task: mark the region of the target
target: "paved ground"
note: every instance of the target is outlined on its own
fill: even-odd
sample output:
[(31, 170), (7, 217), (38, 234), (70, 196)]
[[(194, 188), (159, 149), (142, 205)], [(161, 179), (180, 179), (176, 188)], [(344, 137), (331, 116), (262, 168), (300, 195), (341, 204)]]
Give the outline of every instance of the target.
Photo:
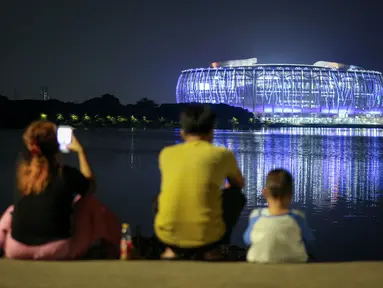
[(315, 264), (258, 265), (243, 263), (215, 263), (181, 262), (141, 261), (89, 261), (67, 262), (39, 262), (0, 260), (0, 288), (21, 287), (50, 287), (54, 288), (67, 287), (106, 287), (110, 288), (115, 287), (180, 287), (184, 288), (219, 287), (240, 287), (263, 288), (284, 287), (305, 288), (309, 287), (328, 288), (332, 287), (341, 288), (364, 287), (368, 288), (383, 287), (383, 262), (367, 262)]

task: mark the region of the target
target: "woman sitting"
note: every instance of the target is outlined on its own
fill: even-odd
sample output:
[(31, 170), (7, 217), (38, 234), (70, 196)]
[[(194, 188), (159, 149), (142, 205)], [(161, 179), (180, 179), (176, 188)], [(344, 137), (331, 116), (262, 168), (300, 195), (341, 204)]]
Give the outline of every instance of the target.
[(74, 135), (68, 148), (78, 155), (80, 170), (67, 166), (63, 166), (60, 162), (61, 155), (56, 137), (56, 124), (46, 121), (38, 121), (31, 124), (27, 129), (23, 137), (25, 148), (17, 167), (17, 189), (21, 196), (14, 206), (9, 207), (0, 220), (0, 248), (4, 249), (5, 257), (14, 259), (62, 260), (77, 259), (83, 257), (97, 240), (106, 250), (108, 258), (115, 258), (119, 256), (120, 223), (115, 215), (99, 202), (92, 194), (95, 190), (95, 179), (83, 148)]

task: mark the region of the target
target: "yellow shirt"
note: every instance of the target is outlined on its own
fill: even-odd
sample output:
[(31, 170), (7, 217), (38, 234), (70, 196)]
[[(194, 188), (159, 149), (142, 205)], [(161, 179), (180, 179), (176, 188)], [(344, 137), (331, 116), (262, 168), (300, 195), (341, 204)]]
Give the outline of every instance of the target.
[(213, 243), (221, 239), (225, 232), (225, 225), (222, 218), (222, 209), (221, 188), (226, 178), (235, 176), (239, 172), (237, 163), (234, 154), (230, 151), (223, 147), (217, 147), (206, 141), (197, 140), (163, 148), (159, 156), (159, 163), (161, 174), (161, 190), (158, 201), (158, 211), (155, 221), (155, 231), (160, 240), (167, 244), (184, 248), (201, 246)]

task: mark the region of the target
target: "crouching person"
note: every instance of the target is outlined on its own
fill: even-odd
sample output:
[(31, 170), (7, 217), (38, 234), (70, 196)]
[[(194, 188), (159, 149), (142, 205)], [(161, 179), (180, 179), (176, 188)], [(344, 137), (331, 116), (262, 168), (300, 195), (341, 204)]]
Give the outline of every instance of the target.
[(289, 209), (292, 200), (293, 190), (293, 180), (292, 176), (288, 171), (281, 169), (277, 169), (269, 172), (266, 181), (266, 187), (263, 191), (263, 195), (266, 199), (268, 204), (268, 208), (255, 209), (251, 213), (248, 226), (244, 236), (244, 242), (250, 246), (247, 255), (247, 262), (270, 263), (297, 262), (304, 262), (308, 261), (308, 252), (306, 248), (308, 242), (314, 240), (313, 232), (307, 226), (303, 214), (296, 210)]

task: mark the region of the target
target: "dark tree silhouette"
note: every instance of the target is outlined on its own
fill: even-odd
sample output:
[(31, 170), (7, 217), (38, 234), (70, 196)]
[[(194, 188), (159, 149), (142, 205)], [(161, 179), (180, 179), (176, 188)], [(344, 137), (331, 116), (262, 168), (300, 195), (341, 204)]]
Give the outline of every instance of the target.
[(158, 106), (154, 101), (149, 99), (145, 97), (136, 102), (136, 105), (135, 103), (132, 115), (133, 114), (138, 117), (147, 117), (152, 116), (155, 110)]
[[(32, 121), (38, 119), (48, 119), (57, 123), (63, 123), (75, 126), (92, 126), (101, 127), (105, 126), (112, 127), (150, 127), (154, 128), (167, 127), (178, 127), (179, 118), (181, 113), (188, 104), (166, 104), (158, 105), (154, 101), (144, 97), (135, 104), (122, 105), (119, 99), (113, 95), (106, 94), (99, 97), (93, 98), (81, 103), (77, 104), (70, 102), (63, 102), (56, 100), (41, 101), (37, 100), (20, 100), (16, 101), (10, 100), (6, 97), (0, 95), (0, 128), (23, 128)], [(222, 104), (211, 104), (212, 109), (216, 112), (217, 116), (218, 128), (230, 129), (233, 128), (232, 122), (233, 116), (238, 123), (234, 128), (254, 128), (254, 121), (248, 121), (252, 118), (254, 118), (253, 114), (246, 110)]]
[(159, 105), (157, 104), (152, 100), (149, 99), (145, 97), (143, 98), (142, 98), (136, 102), (136, 106), (139, 106), (143, 105), (141, 106), (152, 107), (156, 107)]

